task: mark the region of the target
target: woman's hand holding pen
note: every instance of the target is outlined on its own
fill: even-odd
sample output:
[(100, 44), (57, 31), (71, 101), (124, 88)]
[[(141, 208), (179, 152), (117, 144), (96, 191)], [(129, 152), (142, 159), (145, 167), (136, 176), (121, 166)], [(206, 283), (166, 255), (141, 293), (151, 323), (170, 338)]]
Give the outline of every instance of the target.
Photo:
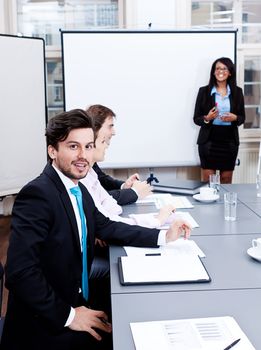
[(191, 232), (191, 228), (190, 224), (185, 221), (181, 219), (177, 220), (175, 220), (171, 225), (169, 229), (167, 230), (166, 235), (166, 243), (177, 240), (182, 234), (184, 237), (184, 239), (188, 239), (190, 236)]
[(83, 306), (75, 308), (75, 315), (73, 320), (68, 327), (72, 330), (77, 331), (83, 331), (87, 332), (93, 336), (96, 340), (100, 340), (103, 338), (94, 330), (97, 329), (101, 330), (107, 333), (111, 333), (112, 329), (111, 324), (107, 321), (108, 319), (107, 315), (102, 311), (93, 310)]
[(208, 121), (215, 120), (213, 119), (217, 118), (219, 113), (218, 114), (218, 109), (215, 107), (213, 107), (205, 117), (205, 120)]

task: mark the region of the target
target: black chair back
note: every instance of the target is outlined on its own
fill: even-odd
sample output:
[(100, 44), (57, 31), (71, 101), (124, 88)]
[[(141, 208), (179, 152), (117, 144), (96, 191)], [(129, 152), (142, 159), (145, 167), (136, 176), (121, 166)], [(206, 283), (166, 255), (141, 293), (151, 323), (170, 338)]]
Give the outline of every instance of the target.
[(2, 307), (3, 291), (4, 275), (4, 269), (2, 264), (0, 261), (0, 318), (1, 316)]
[(1, 316), (2, 310), (3, 293), (4, 276), (4, 269), (2, 264), (0, 261), (0, 344), (1, 342), (1, 338), (4, 322), (4, 317)]

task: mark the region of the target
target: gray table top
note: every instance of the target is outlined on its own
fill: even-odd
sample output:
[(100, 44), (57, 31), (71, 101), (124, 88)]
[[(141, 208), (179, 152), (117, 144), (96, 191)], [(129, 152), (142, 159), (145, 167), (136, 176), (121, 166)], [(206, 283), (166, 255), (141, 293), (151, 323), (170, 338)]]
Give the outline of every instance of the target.
[(112, 294), (113, 323), (113, 346), (114, 350), (135, 350), (135, 348), (129, 324), (132, 322), (138, 322), (158, 320), (169, 320), (189, 318), (228, 316), (233, 316), (241, 328), (245, 333), (256, 349), (261, 349), (260, 324), (261, 296), (261, 289), (244, 289), (240, 290), (223, 290), (201, 291), (189, 291), (181, 293), (174, 292), (162, 293)]
[[(129, 324), (130, 322), (201, 317), (224, 316), (233, 316), (256, 348), (261, 349), (260, 327), (258, 321), (261, 308), (261, 263), (253, 259), (247, 254), (247, 250), (250, 246), (253, 238), (261, 237), (261, 198), (257, 198), (255, 184), (248, 184), (244, 185), (222, 185), (220, 200), (210, 204), (201, 203), (188, 196), (194, 207), (193, 209), (186, 209), (182, 211), (188, 211), (198, 223), (200, 227), (193, 230), (191, 238), (196, 242), (206, 255), (202, 260), (212, 280), (208, 283), (166, 284), (135, 286), (122, 286), (119, 281), (117, 258), (126, 254), (122, 247), (110, 247), (111, 287), (111, 292), (113, 323), (113, 342), (114, 350), (135, 350)], [(233, 191), (238, 193), (237, 221), (233, 222), (225, 222), (224, 217), (223, 192)], [(123, 215), (144, 213), (157, 211), (154, 205), (140, 205), (135, 204), (124, 207)]]
[[(261, 230), (261, 218), (250, 207), (249, 203), (246, 205), (239, 201), (237, 207), (237, 220), (234, 222), (229, 222), (224, 220), (224, 207), (223, 203), (216, 203), (218, 202), (196, 205), (191, 209), (177, 209), (177, 211), (184, 211), (189, 212), (199, 225), (199, 228), (195, 228), (193, 231), (193, 235), (209, 235), (242, 234), (248, 234), (259, 233)], [(129, 206), (125, 206), (122, 216), (126, 217), (130, 214), (142, 214), (152, 212), (157, 212), (155, 205), (146, 205), (134, 204)]]
[(225, 184), (227, 185), (222, 185), (223, 190), (227, 191), (236, 192), (237, 192), (239, 200), (240, 200), (245, 203), (261, 203), (261, 197), (257, 197), (256, 184)]
[(171, 284), (134, 285), (130, 286), (124, 286), (119, 283), (118, 262), (118, 257), (126, 255), (123, 248), (114, 246), (110, 248), (111, 293), (115, 294), (140, 293), (157, 292), (184, 291), (193, 290), (221, 290), (225, 289), (256, 288), (261, 288), (261, 263), (251, 258), (247, 253), (248, 248), (251, 247), (253, 238), (261, 237), (261, 234), (256, 234), (252, 235), (230, 235), (208, 236), (194, 236), (192, 238), (204, 252), (206, 256), (202, 260), (212, 280), (207, 283), (193, 283)]

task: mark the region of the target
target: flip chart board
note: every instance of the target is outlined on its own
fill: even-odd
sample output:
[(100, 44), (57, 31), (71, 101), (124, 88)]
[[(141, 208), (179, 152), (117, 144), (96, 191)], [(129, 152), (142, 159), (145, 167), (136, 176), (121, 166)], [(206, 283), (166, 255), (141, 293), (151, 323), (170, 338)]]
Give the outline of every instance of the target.
[(1, 102), (0, 125), (0, 157), (1, 161), (0, 182), (0, 196), (15, 194), (30, 180), (39, 175), (47, 161), (46, 145), (45, 141), (46, 111), (45, 72), (44, 43), (43, 39), (3, 35), (0, 35), (0, 98)]

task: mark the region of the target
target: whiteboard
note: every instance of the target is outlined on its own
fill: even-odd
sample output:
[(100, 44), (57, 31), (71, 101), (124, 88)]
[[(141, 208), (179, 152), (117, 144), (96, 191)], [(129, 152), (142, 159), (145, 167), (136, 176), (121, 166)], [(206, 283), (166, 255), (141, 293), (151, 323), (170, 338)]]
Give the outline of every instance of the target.
[(45, 141), (46, 111), (45, 74), (44, 43), (42, 39), (0, 35), (0, 98), (1, 102), (0, 125), (0, 196), (15, 194), (30, 180), (39, 175), (47, 161), (46, 145)]
[(61, 31), (63, 64), (65, 109), (85, 108), (92, 104), (102, 104), (112, 109), (116, 114), (115, 126), (116, 135), (112, 140), (106, 155), (106, 159), (102, 166), (108, 168), (154, 167), (173, 166), (187, 166), (199, 164), (196, 140), (199, 129), (193, 122), (193, 115), (195, 102), (199, 87), (208, 83), (211, 66), (216, 58), (224, 56), (229, 57), (235, 62), (236, 56), (236, 31), (149, 31)]

